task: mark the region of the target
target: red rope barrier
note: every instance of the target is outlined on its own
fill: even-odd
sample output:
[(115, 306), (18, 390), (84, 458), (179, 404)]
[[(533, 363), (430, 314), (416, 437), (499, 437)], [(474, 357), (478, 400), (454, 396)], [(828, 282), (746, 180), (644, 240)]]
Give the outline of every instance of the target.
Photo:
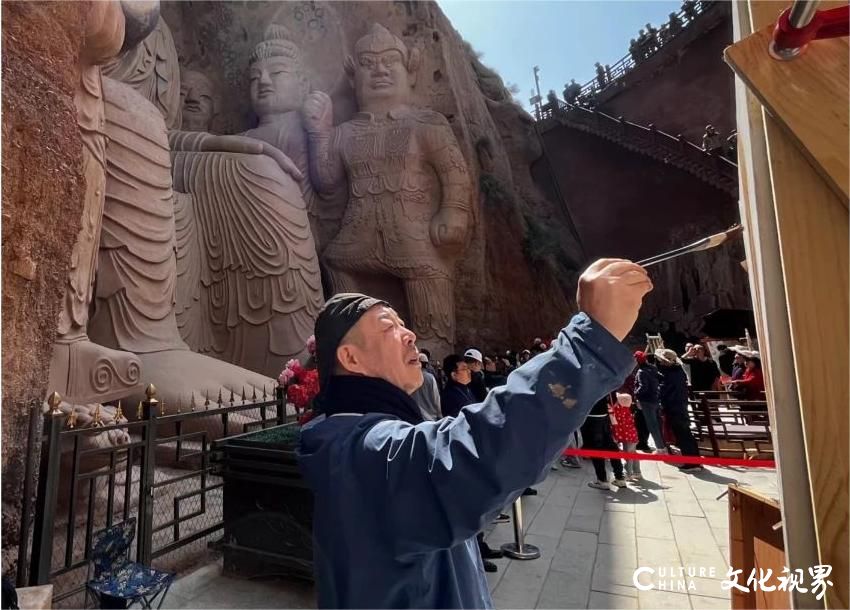
[(762, 467), (767, 468), (775, 468), (775, 461), (764, 459), (731, 458), (677, 455), (669, 454), (654, 454), (596, 450), (571, 448), (564, 451), (562, 455), (591, 458), (635, 460), (646, 461), (659, 461), (678, 465), (685, 464), (692, 464), (722, 466), (742, 466), (752, 468)]

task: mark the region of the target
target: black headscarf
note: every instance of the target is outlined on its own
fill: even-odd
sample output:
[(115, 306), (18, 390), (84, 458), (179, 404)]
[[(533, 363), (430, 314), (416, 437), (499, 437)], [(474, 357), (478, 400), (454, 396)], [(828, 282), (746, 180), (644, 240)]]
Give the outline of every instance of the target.
[(336, 363), (336, 351), (345, 335), (369, 309), (380, 304), (388, 305), (385, 301), (356, 293), (338, 293), (329, 298), (315, 323), (316, 361), (318, 371), (320, 392), (324, 395), (329, 387)]
[(369, 309), (380, 304), (388, 305), (385, 301), (357, 293), (340, 293), (331, 297), (318, 317), (315, 325), (316, 357), (320, 388), (320, 394), (317, 398), (318, 410), (328, 416), (339, 413), (385, 413), (414, 424), (424, 421), (414, 400), (404, 391), (383, 379), (353, 375), (333, 375), (336, 364), (336, 351), (345, 335)]

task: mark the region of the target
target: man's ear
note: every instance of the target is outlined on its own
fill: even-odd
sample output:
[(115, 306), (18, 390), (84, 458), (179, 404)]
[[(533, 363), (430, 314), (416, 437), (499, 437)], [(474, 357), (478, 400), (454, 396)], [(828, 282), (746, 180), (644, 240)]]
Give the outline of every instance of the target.
[(336, 352), (338, 364), (348, 373), (365, 374), (363, 363), (362, 353), (357, 346), (351, 343), (345, 343), (338, 347)]

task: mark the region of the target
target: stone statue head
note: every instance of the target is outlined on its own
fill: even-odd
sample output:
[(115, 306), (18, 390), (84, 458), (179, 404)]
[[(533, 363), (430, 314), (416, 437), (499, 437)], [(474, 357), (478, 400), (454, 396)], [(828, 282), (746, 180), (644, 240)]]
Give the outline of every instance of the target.
[(411, 90), (414, 85), (420, 61), (420, 54), (418, 49), (409, 50), (403, 41), (391, 33), (382, 25), (374, 23), (368, 33), (357, 41), (354, 48), (354, 55), (346, 58), (345, 69), (352, 83), (359, 104), (363, 110), (368, 110), (371, 103), (381, 103), (394, 102), (403, 104), (408, 100)]
[(209, 131), (211, 123), (216, 113), (216, 106), (214, 98), (214, 90), (212, 82), (202, 73), (194, 70), (181, 69), (181, 88), (180, 92), (182, 115), (182, 129), (189, 131)]
[(290, 32), (283, 26), (273, 23), (265, 31), (264, 40), (257, 45), (249, 59), (249, 76), (251, 101), (255, 113), (261, 117), (271, 114), (276, 114), (299, 110), (310, 88), (310, 83), (303, 69), (300, 50), (297, 44), (292, 41)]

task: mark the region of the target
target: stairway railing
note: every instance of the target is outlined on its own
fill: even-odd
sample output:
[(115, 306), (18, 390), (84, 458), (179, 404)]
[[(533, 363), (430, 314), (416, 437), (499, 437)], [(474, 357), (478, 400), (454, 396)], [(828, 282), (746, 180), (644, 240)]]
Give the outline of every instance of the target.
[(693, 3), (693, 7), (690, 11), (680, 10), (676, 15), (680, 24), (676, 32), (671, 29), (669, 22), (663, 24), (659, 27), (655, 36), (655, 41), (647, 40), (642, 43), (638, 41), (638, 57), (636, 58), (632, 55), (631, 51), (614, 64), (610, 66), (601, 82), (598, 76), (593, 78), (581, 86), (576, 99), (586, 103), (605, 90), (614, 85), (618, 84), (619, 80), (638, 65), (656, 53), (666, 44), (683, 33), (704, 13), (710, 9), (717, 0), (702, 0)]
[(540, 111), (540, 132), (544, 133), (558, 125), (562, 125), (594, 134), (626, 148), (688, 172), (715, 187), (737, 198), (738, 191), (738, 164), (721, 155), (710, 153), (681, 136), (674, 136), (655, 128), (652, 124), (645, 126), (627, 121), (620, 117), (616, 118), (601, 112), (571, 105), (559, 100), (557, 105), (545, 104)]

